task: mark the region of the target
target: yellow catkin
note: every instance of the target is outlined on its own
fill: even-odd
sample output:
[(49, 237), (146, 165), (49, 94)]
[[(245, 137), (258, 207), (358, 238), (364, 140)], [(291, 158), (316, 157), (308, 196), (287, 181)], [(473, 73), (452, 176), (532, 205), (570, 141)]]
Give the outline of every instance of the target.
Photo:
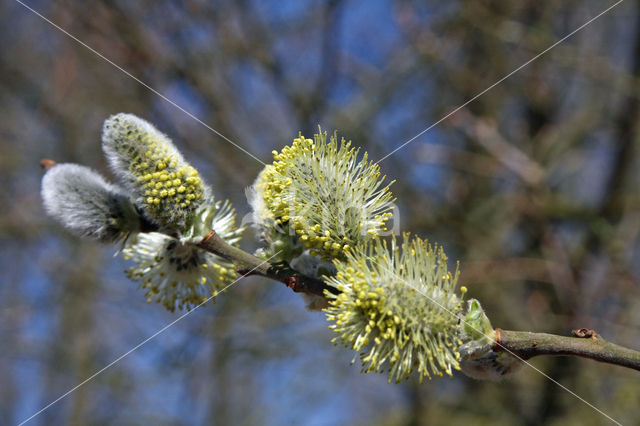
[(328, 279), (328, 283), (342, 291), (338, 295), (328, 294), (330, 305), (326, 310), (328, 320), (332, 322), (330, 328), (340, 336), (337, 341), (361, 353), (361, 360), (366, 371), (389, 371), (389, 380), (400, 381), (415, 372), (421, 378), (445, 374), (451, 375), (452, 370), (459, 369), (460, 326), (458, 317), (462, 310), (462, 297), (455, 293), (458, 273), (452, 274), (447, 271), (446, 257), (441, 248), (435, 248), (419, 238), (410, 239), (406, 234), (400, 247), (393, 238), (390, 247), (381, 240), (374, 241), (349, 253), (346, 260), (335, 263), (338, 271), (335, 276)]
[(103, 133), (103, 147), (115, 172), (124, 178), (135, 196), (139, 205), (144, 211), (149, 219), (164, 228), (183, 228), (195, 211), (206, 199), (208, 191), (198, 174), (197, 170), (187, 163), (168, 137), (157, 130), (149, 123), (131, 114), (116, 114), (105, 121)]
[[(336, 132), (328, 141), (326, 132), (322, 132), (309, 139), (300, 134), (291, 145), (273, 153), (274, 162), (263, 170), (256, 184), (256, 191), (261, 197), (265, 210), (258, 216), (272, 219), (276, 226), (286, 225), (294, 230), (297, 237), (305, 247), (320, 255), (323, 259), (344, 258), (350, 249), (369, 240), (386, 229), (385, 224), (391, 216), (393, 198), (388, 185), (382, 185), (378, 165), (368, 161), (366, 152), (358, 161), (358, 150), (351, 147), (351, 143), (339, 138)], [(285, 228), (282, 234), (289, 235)]]

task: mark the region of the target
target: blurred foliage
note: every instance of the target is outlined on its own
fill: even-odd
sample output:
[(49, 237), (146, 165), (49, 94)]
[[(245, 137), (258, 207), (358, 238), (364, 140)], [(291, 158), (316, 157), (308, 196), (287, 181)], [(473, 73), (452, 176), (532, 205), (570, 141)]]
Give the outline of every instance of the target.
[[(452, 260), (459, 259), (470, 296), (481, 300), (495, 326), (506, 328), (567, 334), (572, 328), (591, 327), (611, 341), (638, 349), (640, 316), (638, 245), (640, 241), (639, 148), (640, 4), (628, 0), (380, 163), (384, 173), (398, 180), (393, 189), (401, 210), (401, 228), (442, 244)], [(335, 128), (378, 160), (612, 4), (595, 1), (354, 1), (253, 2), (247, 1), (32, 1), (29, 5), (265, 162), (299, 133)], [(241, 216), (248, 212), (243, 189), (251, 183), (263, 165), (18, 4), (12, 1), (0, 3), (0, 101), (4, 107), (0, 122), (0, 263), (4, 276), (0, 288), (0, 424), (22, 421), (177, 317), (145, 302), (141, 292), (121, 273), (127, 264), (111, 256), (115, 247), (101, 248), (68, 235), (44, 215), (39, 198), (40, 158), (84, 163), (107, 175), (99, 141), (102, 121), (114, 112), (131, 112), (152, 122), (171, 137), (222, 198), (232, 199)], [(277, 283), (248, 278), (190, 315), (41, 414), (30, 424), (160, 424), (308, 425), (545, 424), (607, 424), (607, 419), (530, 367), (503, 384), (476, 382), (459, 374), (454, 378), (389, 386), (384, 375), (361, 375), (346, 350), (332, 347), (323, 314), (305, 312), (301, 299)], [(532, 364), (620, 422), (630, 424), (640, 420), (638, 373), (575, 358), (535, 359)], [(249, 234), (243, 247), (255, 248)]]

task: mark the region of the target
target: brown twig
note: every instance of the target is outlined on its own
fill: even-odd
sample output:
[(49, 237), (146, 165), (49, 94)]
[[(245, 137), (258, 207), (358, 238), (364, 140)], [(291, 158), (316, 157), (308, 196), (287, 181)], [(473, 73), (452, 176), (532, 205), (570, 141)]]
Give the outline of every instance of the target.
[(519, 331), (513, 331), (496, 329), (498, 337), (494, 350), (498, 352), (502, 351), (512, 353), (525, 360), (542, 355), (559, 355), (576, 356), (590, 359), (601, 362), (622, 366), (640, 371), (640, 352), (611, 343), (604, 339), (592, 330), (583, 329), (575, 330), (574, 337), (561, 336), (544, 333), (538, 333)]
[(236, 247), (229, 244), (225, 241), (212, 230), (197, 246), (202, 249), (226, 259), (234, 264), (237, 273), (244, 275), (257, 275), (267, 277), (283, 283), (296, 292), (307, 293), (322, 296), (324, 296), (326, 290), (335, 293), (337, 290), (333, 287), (329, 286), (323, 281), (319, 279), (303, 275), (294, 270), (287, 264), (283, 262), (277, 263), (272, 263), (259, 258)]

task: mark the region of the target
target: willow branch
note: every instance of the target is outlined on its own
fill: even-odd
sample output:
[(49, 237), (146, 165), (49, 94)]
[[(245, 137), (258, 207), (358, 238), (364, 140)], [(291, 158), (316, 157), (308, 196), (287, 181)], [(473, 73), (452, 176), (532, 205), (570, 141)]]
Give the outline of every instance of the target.
[(542, 355), (561, 355), (582, 357), (605, 363), (622, 366), (640, 371), (640, 352), (614, 344), (609, 342), (593, 331), (585, 329), (573, 330), (574, 337), (561, 336), (557, 335), (519, 331), (512, 331), (496, 329), (497, 342), (493, 350), (512, 353), (525, 360)]
[(229, 244), (225, 241), (213, 231), (212, 231), (196, 246), (204, 250), (217, 255), (233, 263), (237, 273), (241, 275), (257, 275), (269, 278), (283, 283), (296, 292), (308, 293), (321, 296), (325, 296), (325, 290), (335, 293), (337, 290), (333, 287), (329, 286), (323, 281), (319, 279), (303, 275), (292, 269), (287, 263), (283, 262), (274, 263), (259, 258), (236, 247)]
[[(640, 352), (608, 342), (599, 335), (591, 330), (583, 329), (574, 331), (574, 337), (561, 336), (550, 334), (496, 329), (497, 342), (493, 350), (512, 353), (525, 360), (542, 355), (555, 355), (576, 356), (591, 359), (597, 361), (631, 368), (640, 371)], [(284, 262), (274, 263), (259, 258), (236, 247), (229, 244), (212, 230), (197, 247), (224, 258), (233, 263), (237, 272), (242, 275), (257, 275), (266, 277), (283, 283), (296, 292), (308, 293), (321, 296), (325, 296), (325, 290), (336, 293), (336, 289), (329, 286), (322, 280), (300, 274)]]

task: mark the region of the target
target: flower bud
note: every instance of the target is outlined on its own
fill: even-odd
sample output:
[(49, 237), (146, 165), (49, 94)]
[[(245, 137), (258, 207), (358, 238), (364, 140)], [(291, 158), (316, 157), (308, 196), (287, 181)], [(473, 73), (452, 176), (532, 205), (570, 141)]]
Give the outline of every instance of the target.
[(147, 122), (131, 114), (120, 113), (112, 116), (105, 121), (103, 128), (103, 149), (115, 174), (119, 176), (134, 196), (137, 204), (153, 222), (163, 229), (182, 231), (187, 228), (190, 220), (197, 209), (209, 196), (209, 191), (195, 169), (187, 163), (168, 137), (160, 132)]
[(93, 239), (103, 242), (113, 242), (124, 238), (130, 233), (139, 231), (143, 220), (129, 196), (120, 188), (105, 181), (103, 177), (89, 168), (74, 164), (57, 164), (48, 170), (42, 180), (41, 194), (44, 206), (48, 214), (56, 219), (67, 229), (76, 235)]

